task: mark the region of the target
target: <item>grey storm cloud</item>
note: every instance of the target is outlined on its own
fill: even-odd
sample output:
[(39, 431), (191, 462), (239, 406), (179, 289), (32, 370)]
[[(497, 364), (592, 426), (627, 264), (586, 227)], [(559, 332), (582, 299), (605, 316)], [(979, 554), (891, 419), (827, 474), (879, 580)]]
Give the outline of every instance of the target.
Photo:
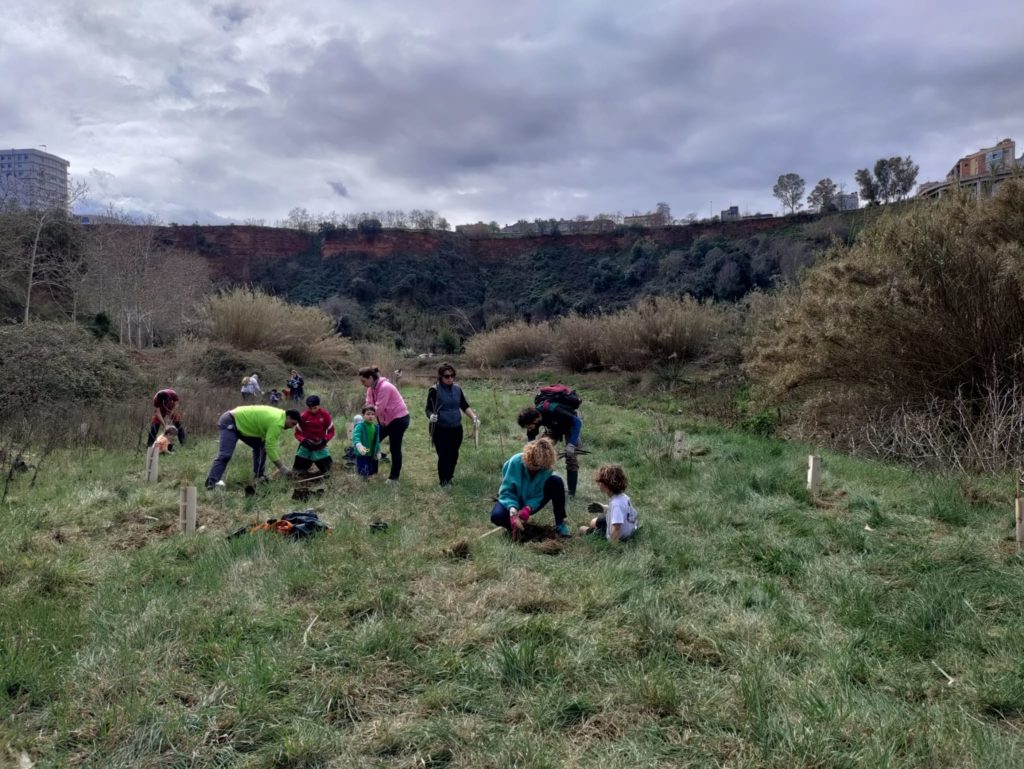
[(97, 168), (92, 198), (142, 209), (168, 221), (187, 212), (201, 221), (277, 220), (297, 205), (313, 212), (430, 208), (457, 222), (652, 210), (657, 201), (669, 202), (676, 216), (739, 205), (746, 210), (778, 211), (770, 190), (780, 173), (799, 172), (810, 186), (826, 175), (854, 190), (853, 172), (884, 156), (911, 154), (921, 166), (921, 181), (942, 176), (960, 155), (1010, 136), (1024, 145), (1024, 50), (1017, 31), (1016, 0), (935, 1), (924, 11), (917, 5), (868, 0), (856, 5), (787, 0), (769, 4), (748, 0), (719, 4), (638, 0), (630, 4), (569, 0), (560, 3), (447, 0), (434, 4), (397, 0), (386, 5), (307, 0), (239, 0), (210, 6), (198, 0), (167, 4), (149, 0), (11, 0), (0, 35), (3, 145), (42, 145), (71, 161), (73, 174)]

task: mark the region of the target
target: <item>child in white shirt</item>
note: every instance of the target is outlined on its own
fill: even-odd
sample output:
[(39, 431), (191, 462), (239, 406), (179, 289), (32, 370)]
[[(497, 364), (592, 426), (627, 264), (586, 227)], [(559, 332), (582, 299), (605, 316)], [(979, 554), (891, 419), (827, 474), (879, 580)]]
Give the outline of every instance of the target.
[(605, 514), (595, 517), (591, 522), (589, 527), (581, 527), (581, 533), (603, 533), (609, 541), (614, 543), (629, 538), (637, 529), (637, 513), (625, 491), (628, 486), (628, 480), (620, 465), (603, 465), (597, 471), (594, 479), (600, 490), (609, 497), (608, 505), (604, 506)]

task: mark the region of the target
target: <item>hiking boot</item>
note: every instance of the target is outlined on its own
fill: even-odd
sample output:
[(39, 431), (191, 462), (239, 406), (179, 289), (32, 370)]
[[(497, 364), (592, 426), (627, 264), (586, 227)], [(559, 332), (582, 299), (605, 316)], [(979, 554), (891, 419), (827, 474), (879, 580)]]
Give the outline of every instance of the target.
[(563, 522), (555, 526), (555, 531), (559, 536), (563, 538), (567, 538), (571, 536), (571, 531), (568, 525), (563, 520)]

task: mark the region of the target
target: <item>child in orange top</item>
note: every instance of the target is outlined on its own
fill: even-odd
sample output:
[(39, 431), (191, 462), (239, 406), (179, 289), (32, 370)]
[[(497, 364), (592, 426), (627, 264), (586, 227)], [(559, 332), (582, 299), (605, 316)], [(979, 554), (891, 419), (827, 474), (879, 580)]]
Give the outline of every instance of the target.
[(173, 447), (172, 440), (178, 436), (178, 429), (172, 425), (165, 428), (163, 434), (158, 437), (154, 443), (155, 449), (160, 454), (168, 453), (173, 451)]

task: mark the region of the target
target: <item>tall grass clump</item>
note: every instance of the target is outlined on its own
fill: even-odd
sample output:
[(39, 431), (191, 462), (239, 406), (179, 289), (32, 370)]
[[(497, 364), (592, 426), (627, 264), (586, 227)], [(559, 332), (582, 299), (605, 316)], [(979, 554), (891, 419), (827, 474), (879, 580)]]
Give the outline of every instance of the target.
[(735, 326), (725, 306), (702, 302), (690, 297), (679, 299), (664, 297), (651, 297), (643, 300), (633, 307), (600, 319), (598, 333), (602, 342), (600, 350), (601, 362), (604, 366), (616, 366), (624, 370), (638, 370), (664, 363), (680, 363), (694, 360), (714, 352), (726, 353), (736, 348)]
[(467, 341), (465, 348), (466, 357), (471, 364), (481, 366), (504, 366), (519, 363), (538, 362), (551, 351), (551, 329), (548, 323), (529, 324), (523, 321), (516, 322), (474, 336)]
[(340, 364), (351, 355), (350, 343), (334, 335), (334, 325), (329, 315), (319, 308), (290, 304), (282, 299), (252, 288), (238, 288), (207, 299), (201, 307), (206, 335), (209, 339), (243, 350), (263, 350), (272, 352), (287, 362), (296, 365), (315, 365), (320, 362)]
[[(992, 466), (994, 456), (1011, 463), (1024, 446), (1020, 430), (992, 430), (992, 426), (1005, 424), (1006, 398), (1024, 374), (1024, 185), (1007, 182), (994, 199), (982, 203), (956, 196), (931, 204), (921, 204), (881, 218), (865, 229), (851, 247), (836, 242), (823, 258), (756, 328), (748, 354), (748, 370), (769, 399), (801, 406), (799, 426), (804, 433), (835, 436), (850, 446), (870, 447), (916, 461), (955, 462), (965, 466)], [(899, 423), (916, 425), (913, 443), (896, 444)]]

